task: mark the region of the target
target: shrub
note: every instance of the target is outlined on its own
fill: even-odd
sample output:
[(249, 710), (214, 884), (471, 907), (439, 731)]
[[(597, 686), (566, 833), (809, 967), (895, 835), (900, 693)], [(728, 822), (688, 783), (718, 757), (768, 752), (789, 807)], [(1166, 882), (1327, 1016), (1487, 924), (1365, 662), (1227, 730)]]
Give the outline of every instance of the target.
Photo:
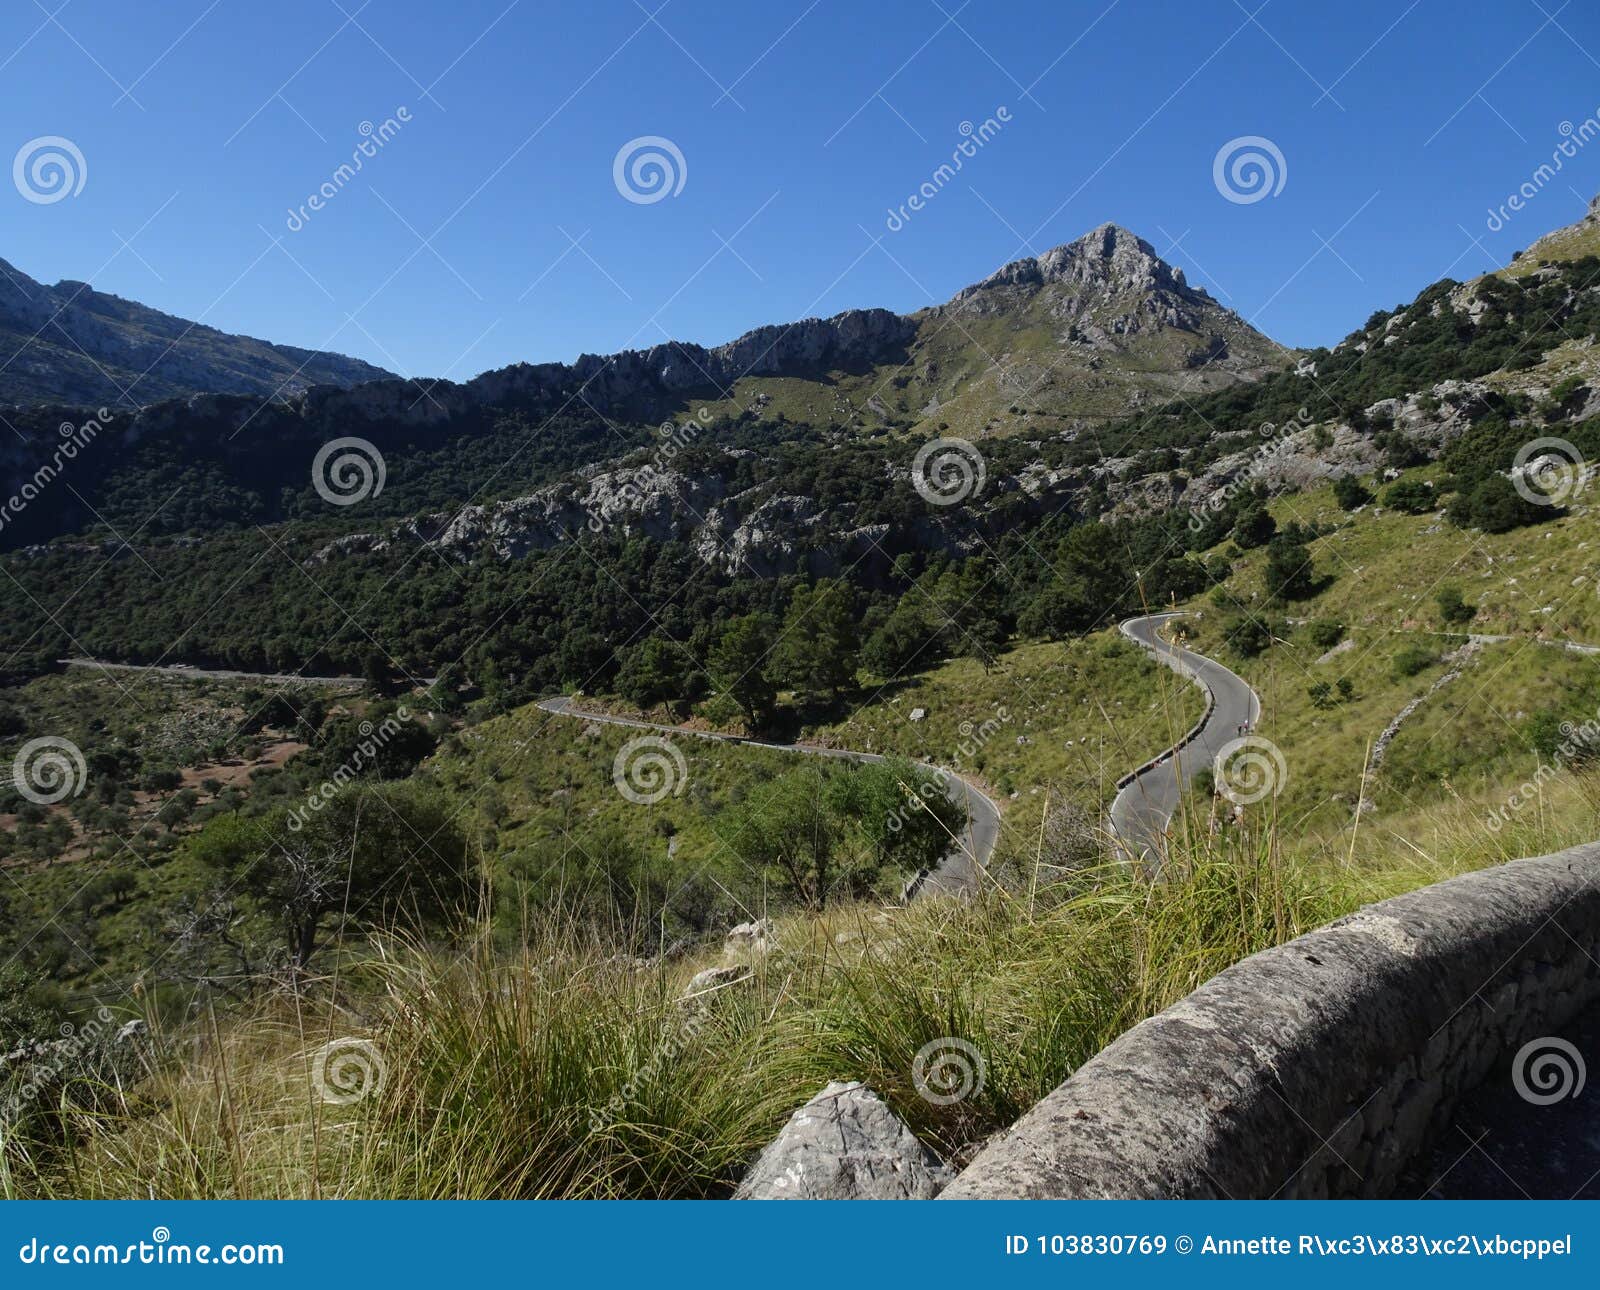
[(1297, 535), (1279, 535), (1268, 544), (1268, 559), (1264, 577), (1267, 594), (1275, 600), (1286, 601), (1304, 599), (1315, 593), (1316, 587), (1311, 555), (1305, 542)]
[(1497, 474), (1490, 474), (1465, 487), (1453, 497), (1448, 510), (1448, 518), (1459, 527), (1476, 527), (1489, 534), (1496, 534), (1547, 521), (1560, 513), (1558, 508), (1529, 501), (1520, 494), (1509, 479)]
[(1437, 662), (1437, 653), (1423, 644), (1407, 643), (1395, 654), (1392, 661), (1394, 674), (1399, 679), (1408, 678), (1416, 675)]
[(1222, 625), (1224, 638), (1231, 649), (1244, 658), (1252, 658), (1260, 654), (1271, 644), (1272, 634), (1267, 624), (1252, 616), (1241, 616), (1229, 620)]
[(1373, 500), (1373, 494), (1353, 475), (1344, 475), (1336, 479), (1333, 486), (1334, 497), (1341, 509), (1347, 511), (1354, 511)]
[(1257, 502), (1246, 507), (1240, 514), (1232, 533), (1233, 540), (1242, 551), (1262, 546), (1272, 539), (1277, 530), (1276, 521), (1264, 504)]
[(1396, 480), (1383, 494), (1383, 503), (1391, 508), (1409, 514), (1422, 514), (1434, 508), (1437, 503), (1436, 492), (1423, 480)]
[(1323, 650), (1330, 649), (1342, 640), (1346, 631), (1345, 625), (1338, 620), (1320, 619), (1313, 621), (1306, 625), (1305, 631), (1308, 639), (1313, 646)]
[(1459, 589), (1449, 585), (1439, 588), (1436, 598), (1442, 622), (1447, 625), (1460, 625), (1471, 621), (1478, 613), (1477, 607), (1466, 603)]

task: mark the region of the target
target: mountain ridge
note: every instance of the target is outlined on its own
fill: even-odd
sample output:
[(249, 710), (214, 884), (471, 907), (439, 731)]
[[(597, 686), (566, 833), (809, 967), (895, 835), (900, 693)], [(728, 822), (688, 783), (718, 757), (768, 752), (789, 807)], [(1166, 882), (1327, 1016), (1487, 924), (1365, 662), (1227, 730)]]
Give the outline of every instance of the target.
[(18, 406), (50, 402), (72, 406), (148, 404), (205, 393), (234, 393), (273, 398), (300, 393), (316, 384), (351, 385), (393, 374), (356, 358), (231, 334), (95, 288), (79, 280), (64, 279), (51, 286), (37, 281), (0, 258), (0, 348), (11, 355), (0, 367), (0, 401)]

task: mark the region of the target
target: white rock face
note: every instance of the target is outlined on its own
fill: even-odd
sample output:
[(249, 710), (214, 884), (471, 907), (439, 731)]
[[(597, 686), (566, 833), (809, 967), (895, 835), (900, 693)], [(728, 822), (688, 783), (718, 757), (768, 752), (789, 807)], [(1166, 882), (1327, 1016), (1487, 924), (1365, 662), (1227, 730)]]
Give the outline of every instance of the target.
[(735, 1199), (932, 1199), (954, 1176), (929, 1149), (922, 1145), (894, 1112), (861, 1082), (834, 1082), (799, 1110), (761, 1155), (738, 1189)]

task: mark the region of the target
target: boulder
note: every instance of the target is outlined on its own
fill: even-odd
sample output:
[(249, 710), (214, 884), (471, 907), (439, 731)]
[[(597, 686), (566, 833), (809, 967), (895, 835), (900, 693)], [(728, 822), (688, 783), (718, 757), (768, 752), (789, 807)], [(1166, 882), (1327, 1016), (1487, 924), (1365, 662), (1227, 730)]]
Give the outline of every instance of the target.
[(747, 960), (764, 954), (771, 948), (773, 939), (773, 927), (770, 919), (762, 918), (737, 925), (727, 933), (724, 944), (724, 956), (730, 959)]
[(695, 974), (689, 982), (681, 998), (685, 1001), (691, 1000), (722, 987), (750, 979), (750, 973), (746, 968), (737, 966), (720, 966), (705, 969)]
[(954, 1176), (881, 1099), (862, 1083), (834, 1081), (794, 1114), (779, 1135), (763, 1152), (739, 1186), (735, 1199), (933, 1199)]

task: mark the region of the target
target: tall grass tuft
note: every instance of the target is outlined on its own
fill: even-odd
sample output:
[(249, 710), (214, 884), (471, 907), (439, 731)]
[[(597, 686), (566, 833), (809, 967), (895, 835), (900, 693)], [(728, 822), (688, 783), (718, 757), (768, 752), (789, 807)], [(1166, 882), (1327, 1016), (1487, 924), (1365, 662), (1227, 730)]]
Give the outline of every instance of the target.
[[(751, 960), (640, 961), (617, 953), (618, 938), (550, 918), (532, 923), (515, 954), (494, 951), (487, 936), (456, 955), (394, 940), (379, 944), (359, 972), (317, 1002), (279, 998), (224, 1023), (191, 1025), (165, 1036), (170, 1058), (132, 1100), (71, 1115), (63, 1149), (13, 1187), (34, 1195), (249, 1197), (713, 1197), (729, 1195), (743, 1169), (797, 1107), (832, 1079), (863, 1079), (945, 1157), (961, 1161), (1112, 1039), (1233, 962), (1345, 912), (1376, 886), (1414, 884), (1435, 875), (1402, 859), (1381, 874), (1283, 858), (1269, 829), (1240, 828), (1176, 844), (1156, 882), (1119, 864), (991, 887), (975, 900), (932, 899), (907, 908), (858, 907), (780, 923), (773, 948)], [(366, 1040), (381, 1061), (382, 1086), (348, 1105), (326, 1102), (312, 1077), (322, 1045), (344, 1038)], [(917, 1056), (957, 1039), (978, 1055), (970, 1094), (954, 1102), (923, 1097)], [(738, 970), (685, 999), (689, 976), (711, 963)]]

